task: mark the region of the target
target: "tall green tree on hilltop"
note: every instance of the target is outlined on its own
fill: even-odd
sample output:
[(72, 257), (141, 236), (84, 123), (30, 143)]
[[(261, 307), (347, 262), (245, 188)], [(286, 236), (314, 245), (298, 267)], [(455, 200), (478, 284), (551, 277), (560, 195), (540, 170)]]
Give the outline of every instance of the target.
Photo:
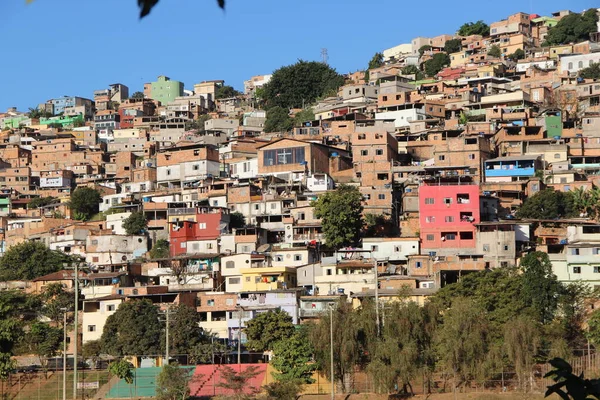
[(446, 41), (446, 42), (444, 46), (444, 51), (449, 54), (458, 52), (460, 51), (462, 47), (461, 43), (462, 43), (460, 39), (453, 39)]
[(304, 105), (313, 103), (317, 98), (333, 92), (337, 92), (338, 88), (344, 84), (344, 77), (329, 66), (320, 62), (312, 62), (300, 60), (292, 65), (282, 67), (274, 71), (271, 79), (263, 88), (262, 95), (267, 107), (273, 107), (278, 106), (285, 109), (294, 108), (299, 108)]
[(591, 32), (596, 32), (598, 19), (596, 8), (592, 8), (581, 14), (574, 13), (564, 16), (555, 26), (550, 28), (546, 40), (543, 44), (548, 46), (579, 42), (589, 40)]
[(489, 36), (490, 32), (490, 27), (481, 20), (474, 23), (470, 22), (464, 23), (459, 29), (457, 33), (461, 36), (480, 35), (485, 36)]
[(358, 242), (363, 224), (362, 212), (363, 208), (362, 201), (362, 196), (360, 192), (356, 187), (345, 185), (341, 185), (334, 191), (328, 192), (321, 196), (313, 203), (315, 208), (315, 217), (322, 219), (322, 227), (327, 246), (333, 249), (338, 249), (345, 246), (354, 245)]

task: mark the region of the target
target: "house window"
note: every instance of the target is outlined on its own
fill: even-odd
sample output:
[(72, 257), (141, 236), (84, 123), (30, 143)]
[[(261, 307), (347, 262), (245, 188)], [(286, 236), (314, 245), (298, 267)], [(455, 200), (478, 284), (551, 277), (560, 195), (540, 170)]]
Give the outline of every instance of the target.
[(207, 243), (206, 246), (207, 249), (213, 249), (213, 243)]
[(434, 223), (435, 221), (435, 217), (433, 216), (426, 216), (426, 223)]
[(475, 154), (469, 154), (468, 156), (469, 160), (474, 160), (475, 158)]
[(452, 198), (444, 198), (444, 204), (448, 205), (452, 204)]
[(215, 301), (214, 299), (210, 299), (207, 301), (207, 305), (209, 306), (213, 306), (215, 305)]
[(592, 252), (593, 252), (594, 255), (596, 255), (600, 254), (600, 248), (593, 248)]
[(107, 305), (106, 310), (106, 311), (111, 312), (111, 311), (115, 311), (115, 305)]
[(581, 267), (577, 266), (573, 267), (573, 273), (576, 274), (580, 274), (581, 272)]
[(433, 205), (435, 202), (435, 198), (425, 198), (425, 204), (428, 205)]
[(87, 330), (89, 332), (95, 332), (96, 330), (96, 326), (94, 325), (88, 325)]
[(428, 241), (434, 241), (434, 235), (432, 234), (427, 234), (426, 239)]
[(166, 170), (166, 175), (169, 176), (171, 175), (171, 170), (169, 169)]
[(294, 257), (294, 261), (302, 261), (302, 255), (300, 254), (295, 254)]
[(443, 234), (443, 238), (445, 238), (445, 240), (456, 240), (456, 234), (454, 233), (445, 233), (447, 234)]
[(388, 97), (387, 96), (383, 96), (383, 101), (387, 101), (388, 99)]
[(385, 194), (379, 194), (378, 197), (379, 200), (385, 200), (386, 196)]
[(443, 161), (445, 160), (445, 155), (439, 155), (438, 158), (438, 160)]
[(228, 283), (231, 285), (235, 285), (240, 284), (240, 278), (238, 277), (232, 277), (228, 278)]
[(578, 248), (574, 248), (572, 249), (571, 250), (571, 254), (574, 255), (579, 255), (580, 253), (579, 254), (579, 250)]
[(422, 268), (422, 263), (421, 261), (417, 261), (415, 264), (415, 267), (418, 268)]
[(371, 247), (371, 251), (374, 252), (378, 251), (378, 245), (372, 245)]
[(459, 236), (460, 238), (460, 240), (473, 240), (474, 236), (473, 237), (473, 232), (460, 232)]
[(199, 165), (195, 164), (194, 166), (193, 164), (193, 170), (195, 170), (195, 171), (199, 170)]
[(285, 259), (284, 258), (283, 255), (275, 255), (274, 260), (274, 261), (281, 262)]
[(504, 251), (508, 251), (509, 250), (509, 246), (508, 245), (504, 245)]
[(600, 267), (596, 266), (593, 267), (593, 272), (596, 273), (600, 273)]
[(454, 217), (452, 216), (446, 216), (445, 218), (445, 222), (448, 223), (454, 222)]
[(204, 223), (199, 223), (198, 225), (200, 230), (201, 229), (206, 229), (206, 223), (202, 222)]
[(394, 249), (395, 252), (401, 252), (401, 246), (395, 246)]
[(381, 149), (376, 149), (376, 155), (383, 155), (383, 150)]
[(234, 268), (235, 266), (235, 265), (234, 261), (227, 261), (225, 265), (226, 268)]
[(263, 164), (266, 166), (279, 165), (294, 164), (298, 164), (305, 161), (305, 147), (296, 147), (294, 148), (286, 148), (271, 150), (265, 150), (263, 154)]
[(368, 150), (361, 150), (360, 153), (361, 156), (368, 156)]
[(555, 153), (554, 155), (554, 159), (560, 159), (561, 157), (562, 156), (558, 153)]
[(490, 251), (490, 247), (489, 244), (484, 244), (483, 246), (483, 250), (484, 252), (488, 252)]

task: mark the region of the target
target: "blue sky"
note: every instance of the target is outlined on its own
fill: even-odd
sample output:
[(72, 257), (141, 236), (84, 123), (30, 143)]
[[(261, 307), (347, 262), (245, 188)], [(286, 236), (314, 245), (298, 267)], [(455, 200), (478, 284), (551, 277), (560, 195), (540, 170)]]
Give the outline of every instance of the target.
[(141, 90), (144, 84), (163, 74), (185, 83), (186, 90), (202, 80), (222, 79), (239, 90), (243, 90), (243, 81), (254, 75), (269, 73), (281, 66), (293, 63), (298, 59), (320, 60), (321, 48), (328, 48), (329, 63), (342, 74), (363, 68), (375, 52), (409, 41), (412, 37), (454, 33), (463, 22), (483, 19), (487, 24), (519, 11), (546, 14), (565, 8), (578, 12), (599, 5), (590, 0), (505, 0), (497, 3), (486, 0), (438, 1), (364, 0), (227, 0), (226, 11), (219, 10), (215, 0), (162, 0), (148, 17), (139, 21), (136, 0), (38, 0), (26, 6), (25, 0), (0, 0), (0, 34), (3, 44), (4, 55), (1, 69), (4, 83), (0, 91), (0, 112), (13, 105), (24, 111), (48, 99), (64, 95), (74, 95), (92, 98), (94, 90), (106, 88), (108, 84), (119, 82), (129, 86), (131, 92)]

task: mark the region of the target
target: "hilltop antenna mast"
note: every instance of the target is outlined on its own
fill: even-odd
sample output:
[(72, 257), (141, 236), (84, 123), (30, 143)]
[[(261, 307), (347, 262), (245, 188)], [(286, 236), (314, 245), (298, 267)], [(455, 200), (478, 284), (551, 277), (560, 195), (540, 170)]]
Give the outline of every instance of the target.
[(327, 48), (322, 48), (321, 51), (322, 63), (327, 65), (328, 63), (328, 52)]

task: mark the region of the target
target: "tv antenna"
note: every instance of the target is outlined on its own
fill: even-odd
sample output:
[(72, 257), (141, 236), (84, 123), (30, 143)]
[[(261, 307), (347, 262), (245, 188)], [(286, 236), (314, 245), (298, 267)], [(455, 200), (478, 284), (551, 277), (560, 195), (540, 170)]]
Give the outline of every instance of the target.
[(328, 64), (328, 52), (327, 48), (322, 48), (321, 51), (322, 62), (325, 64)]

